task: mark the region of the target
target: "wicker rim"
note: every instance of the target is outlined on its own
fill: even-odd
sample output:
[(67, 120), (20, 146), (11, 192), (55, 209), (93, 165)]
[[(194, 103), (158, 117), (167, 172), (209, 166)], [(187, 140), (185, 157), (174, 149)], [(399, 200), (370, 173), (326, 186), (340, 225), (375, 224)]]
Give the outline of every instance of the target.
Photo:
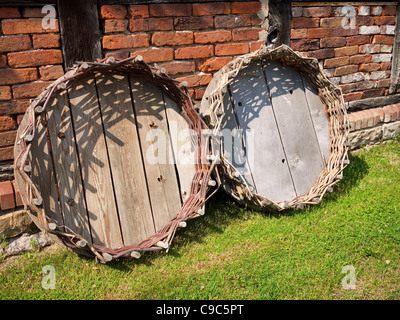
[[(151, 66), (144, 62), (141, 56), (134, 56), (127, 59), (120, 60), (110, 57), (94, 62), (78, 62), (62, 77), (58, 79), (50, 85), (31, 103), (26, 112), (27, 124), (19, 129), (14, 148), (15, 158), (14, 172), (19, 190), (24, 190), (21, 193), (25, 207), (31, 215), (32, 219), (39, 228), (51, 235), (55, 241), (82, 254), (96, 257), (99, 261), (104, 263), (120, 257), (129, 258), (138, 258), (142, 252), (165, 249), (168, 251), (177, 230), (185, 226), (185, 221), (195, 218), (204, 214), (203, 206), (211, 195), (207, 195), (209, 178), (216, 162), (205, 161), (206, 147), (207, 143), (200, 132), (208, 128), (194, 108), (185, 84), (171, 78), (165, 74), (165, 69)], [(104, 71), (136, 72), (141, 75), (147, 80), (161, 86), (182, 109), (181, 114), (188, 123), (192, 133), (192, 141), (197, 144), (197, 151), (196, 173), (193, 179), (190, 192), (176, 216), (157, 232), (137, 245), (114, 248), (110, 248), (89, 243), (78, 234), (64, 226), (65, 231), (51, 218), (47, 215), (43, 206), (42, 195), (31, 179), (25, 168), (30, 165), (28, 158), (31, 148), (31, 143), (35, 137), (37, 124), (46, 114), (46, 108), (50, 107), (48, 103), (52, 96), (66, 90), (76, 81), (90, 74)]]
[(289, 201), (274, 201), (251, 191), (244, 178), (227, 159), (222, 156), (222, 145), (219, 146), (220, 163), (216, 166), (217, 176), (225, 190), (237, 200), (250, 206), (264, 209), (281, 210), (289, 208), (302, 209), (306, 205), (319, 204), (326, 192), (332, 192), (332, 187), (343, 178), (343, 170), (349, 163), (347, 142), (349, 131), (349, 122), (344, 102), (340, 88), (331, 83), (325, 75), (317, 60), (312, 58), (305, 58), (301, 56), (286, 45), (282, 45), (274, 49), (270, 49), (265, 46), (254, 52), (238, 57), (229, 63), (217, 73), (207, 89), (201, 103), (201, 113), (207, 124), (213, 130), (213, 134), (216, 138), (220, 130), (224, 112), (223, 96), (227, 92), (227, 88), (239, 71), (252, 62), (260, 60), (267, 61), (275, 60), (286, 66), (290, 66), (307, 79), (312, 86), (317, 90), (329, 116), (329, 127), (330, 155), (325, 167), (319, 176), (317, 181), (305, 195), (299, 196)]

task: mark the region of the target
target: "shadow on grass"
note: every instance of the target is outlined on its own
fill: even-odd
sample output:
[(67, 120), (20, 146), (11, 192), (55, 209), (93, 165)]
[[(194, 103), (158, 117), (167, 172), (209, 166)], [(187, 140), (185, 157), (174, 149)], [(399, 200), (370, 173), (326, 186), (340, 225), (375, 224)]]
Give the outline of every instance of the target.
[[(180, 249), (186, 245), (193, 243), (200, 243), (204, 242), (205, 237), (215, 234), (220, 234), (224, 232), (225, 228), (238, 219), (244, 219), (244, 216), (259, 214), (269, 218), (278, 218), (284, 216), (291, 216), (301, 214), (306, 214), (311, 210), (317, 210), (322, 206), (335, 201), (360, 183), (366, 174), (368, 174), (369, 168), (362, 154), (353, 156), (349, 154), (350, 163), (344, 171), (344, 177), (334, 188), (334, 192), (326, 195), (320, 205), (312, 206), (308, 209), (300, 210), (295, 210), (291, 209), (279, 212), (275, 211), (261, 212), (253, 209), (245, 208), (245, 206), (235, 201), (221, 188), (216, 193), (206, 204), (206, 215), (202, 217), (188, 221), (187, 227), (178, 231), (169, 250), (168, 255), (179, 258), (181, 256)], [(129, 260), (123, 259), (111, 262), (107, 266), (121, 270), (130, 270), (137, 265), (152, 265), (154, 260), (166, 254), (165, 251), (145, 253), (139, 260)]]

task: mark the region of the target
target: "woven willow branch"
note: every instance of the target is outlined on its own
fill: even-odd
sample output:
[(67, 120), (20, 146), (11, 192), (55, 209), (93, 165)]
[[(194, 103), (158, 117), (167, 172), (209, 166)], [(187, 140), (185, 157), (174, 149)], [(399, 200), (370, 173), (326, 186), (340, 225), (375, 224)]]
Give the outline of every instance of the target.
[[(25, 117), (28, 117), (28, 122), (25, 128), (20, 128), (21, 133), (17, 136), (15, 146), (15, 175), (21, 178), (22, 184), (17, 187), (25, 191), (24, 204), (29, 207), (32, 218), (37, 224), (39, 228), (52, 235), (56, 241), (80, 253), (95, 257), (103, 263), (121, 257), (129, 258), (133, 257), (138, 258), (142, 252), (166, 249), (170, 247), (176, 231), (186, 225), (186, 221), (197, 217), (205, 213), (201, 210), (207, 199), (208, 183), (214, 164), (203, 160), (207, 149), (202, 137), (202, 130), (207, 129), (206, 125), (195, 110), (187, 90), (180, 82), (167, 76), (163, 70), (151, 66), (144, 62), (141, 56), (136, 56), (121, 60), (117, 60), (112, 57), (95, 62), (79, 62), (68, 72), (45, 89), (28, 107)], [(78, 234), (65, 226), (60, 225), (46, 214), (43, 204), (43, 196), (31, 179), (27, 169), (32, 167), (27, 158), (31, 150), (31, 143), (35, 138), (37, 124), (44, 118), (52, 96), (69, 89), (74, 82), (91, 74), (105, 71), (122, 72), (139, 74), (145, 79), (162, 87), (172, 99), (176, 101), (182, 110), (181, 114), (189, 124), (192, 134), (191, 139), (197, 147), (196, 173), (193, 179), (190, 193), (184, 202), (176, 217), (169, 222), (156, 233), (144, 240), (139, 245), (126, 246), (119, 248), (109, 248), (89, 243)]]
[(218, 136), (220, 130), (225, 108), (223, 98), (228, 89), (229, 85), (237, 75), (239, 71), (254, 61), (279, 61), (282, 65), (292, 67), (301, 75), (305, 77), (317, 91), (327, 111), (329, 118), (330, 156), (316, 183), (306, 195), (300, 196), (290, 201), (284, 201), (276, 202), (251, 191), (245, 180), (235, 168), (223, 155), (220, 144), (220, 163), (216, 168), (224, 188), (238, 200), (256, 208), (279, 210), (290, 208), (302, 209), (305, 205), (318, 204), (326, 193), (332, 191), (332, 187), (342, 178), (342, 172), (349, 162), (347, 154), (348, 150), (347, 141), (349, 130), (349, 121), (340, 89), (331, 83), (324, 74), (316, 59), (302, 57), (285, 44), (275, 49), (270, 49), (263, 47), (259, 50), (234, 59), (219, 71), (219, 77), (213, 76), (218, 80), (211, 90), (207, 90), (202, 102), (203, 115), (208, 125), (213, 131), (214, 136)]

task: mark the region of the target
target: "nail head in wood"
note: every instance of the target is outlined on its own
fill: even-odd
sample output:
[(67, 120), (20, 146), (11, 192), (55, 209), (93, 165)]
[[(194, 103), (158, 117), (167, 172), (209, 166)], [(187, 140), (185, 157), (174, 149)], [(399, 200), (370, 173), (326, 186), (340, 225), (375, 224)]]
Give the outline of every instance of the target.
[(30, 165), (26, 165), (24, 166), (24, 170), (26, 173), (30, 173), (32, 171), (32, 167)]
[(77, 241), (77, 245), (80, 247), (84, 248), (87, 244), (87, 241), (86, 241), (82, 239), (82, 240)]
[(188, 224), (184, 221), (182, 221), (177, 225), (181, 228), (185, 228), (187, 225)]

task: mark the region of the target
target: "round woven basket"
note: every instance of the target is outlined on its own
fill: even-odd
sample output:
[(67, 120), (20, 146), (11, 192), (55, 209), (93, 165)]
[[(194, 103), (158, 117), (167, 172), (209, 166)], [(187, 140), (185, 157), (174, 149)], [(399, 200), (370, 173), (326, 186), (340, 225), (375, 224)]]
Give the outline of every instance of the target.
[[(95, 62), (79, 62), (63, 76), (50, 85), (30, 105), (19, 127), (14, 150), (16, 182), (24, 203), (36, 225), (47, 233), (57, 242), (81, 254), (94, 257), (103, 263), (118, 258), (138, 258), (144, 252), (164, 249), (168, 251), (177, 230), (186, 226), (186, 221), (204, 214), (204, 206), (209, 188), (209, 180), (213, 165), (211, 161), (205, 161), (206, 144), (201, 135), (201, 131), (208, 128), (194, 109), (185, 85), (167, 76), (164, 70), (147, 65), (139, 55), (123, 60), (117, 60), (112, 57)], [(84, 206), (85, 202), (81, 199), (79, 204), (76, 195), (67, 201), (61, 199), (62, 193), (60, 189), (61, 175), (58, 182), (54, 167), (61, 157), (55, 157), (55, 141), (60, 144), (68, 140), (63, 130), (64, 117), (66, 113), (61, 112), (61, 119), (55, 118), (53, 101), (66, 97), (72, 100), (74, 92), (83, 80), (92, 77), (110, 75), (138, 77), (144, 82), (160, 89), (165, 101), (173, 101), (177, 109), (176, 114), (183, 118), (191, 134), (190, 138), (196, 159), (193, 165), (195, 169), (185, 193), (180, 195), (180, 207), (171, 220), (157, 229), (155, 233), (142, 239), (136, 243), (127, 243), (126, 238), (121, 246), (113, 247), (95, 241), (78, 231), (82, 229), (76, 216), (86, 216), (97, 223), (107, 224), (107, 211), (103, 222), (97, 212), (78, 212), (79, 205)], [(90, 144), (90, 131), (79, 132), (82, 128), (74, 127), (74, 134), (83, 136), (82, 140), (76, 139), (75, 143), (70, 143), (69, 150), (78, 150), (81, 144)], [(89, 81), (88, 87), (82, 89), (79, 103), (67, 109), (76, 112), (71, 108), (80, 108), (92, 98), (83, 91), (91, 86)], [(77, 225), (75, 229), (66, 225), (67, 214), (73, 215)], [(64, 220), (58, 218), (54, 211), (56, 206), (65, 207), (67, 211), (63, 212)], [(93, 166), (87, 170), (100, 169), (105, 166), (99, 159), (92, 159)], [(103, 96), (113, 103), (113, 98), (119, 93), (110, 91)], [(107, 114), (102, 114), (103, 120), (108, 116), (110, 124), (115, 125), (110, 119), (115, 115), (111, 112)], [(110, 137), (118, 149), (118, 144), (122, 144), (118, 138), (110, 134)], [(126, 110), (119, 110), (122, 119), (130, 119), (126, 114)], [(136, 190), (148, 190), (151, 186), (137, 185)], [(160, 175), (156, 183), (165, 183), (167, 178)], [(53, 128), (50, 123), (58, 126), (57, 132), (51, 132)], [(120, 216), (120, 230), (124, 228), (124, 222)], [(97, 92), (93, 99), (100, 99), (101, 92)], [(82, 174), (82, 186), (87, 178), (82, 172)], [(70, 173), (71, 167), (64, 167), (64, 171)], [(148, 125), (153, 128), (158, 127), (154, 122)], [(154, 203), (161, 202), (156, 194)], [(82, 193), (94, 187), (88, 185)], [(143, 109), (141, 113), (146, 115), (147, 110)], [(112, 193), (103, 195), (112, 197)], [(92, 239), (95, 236), (92, 228)], [(47, 168), (47, 172), (39, 169)], [(98, 177), (101, 185), (102, 177)], [(111, 233), (105, 237), (113, 237)], [(85, 134), (89, 135), (85, 141)], [(134, 223), (141, 223), (140, 219)], [(95, 83), (91, 89), (96, 88)], [(72, 161), (72, 166), (77, 164)]]
[[(214, 140), (214, 154), (221, 159), (215, 170), (216, 177), (228, 193), (237, 200), (252, 207), (263, 210), (281, 210), (291, 208), (300, 209), (307, 205), (318, 204), (327, 192), (332, 192), (332, 187), (342, 178), (343, 170), (349, 162), (347, 154), (347, 139), (349, 131), (349, 124), (341, 90), (329, 81), (323, 72), (316, 59), (302, 57), (285, 44), (274, 49), (263, 47), (258, 51), (238, 57), (222, 68), (219, 72), (215, 74), (203, 97), (200, 109), (201, 114), (207, 124), (213, 132)], [(222, 148), (221, 132), (228, 120), (224, 118), (228, 109), (232, 109), (232, 84), (237, 76), (252, 65), (257, 64), (261, 66), (272, 63), (295, 70), (300, 76), (305, 78), (319, 97), (325, 109), (327, 120), (327, 134), (327, 158), (315, 184), (310, 187), (308, 191), (289, 199), (272, 200), (267, 194), (259, 194), (251, 187), (246, 179), (230, 159), (225, 158)], [(256, 94), (249, 89), (246, 93), (248, 97)], [(236, 81), (239, 85), (244, 86), (240, 79)], [(282, 82), (287, 82), (291, 79), (281, 79)], [(269, 179), (269, 176), (263, 176), (262, 179)], [(282, 104), (285, 100), (280, 100)]]

